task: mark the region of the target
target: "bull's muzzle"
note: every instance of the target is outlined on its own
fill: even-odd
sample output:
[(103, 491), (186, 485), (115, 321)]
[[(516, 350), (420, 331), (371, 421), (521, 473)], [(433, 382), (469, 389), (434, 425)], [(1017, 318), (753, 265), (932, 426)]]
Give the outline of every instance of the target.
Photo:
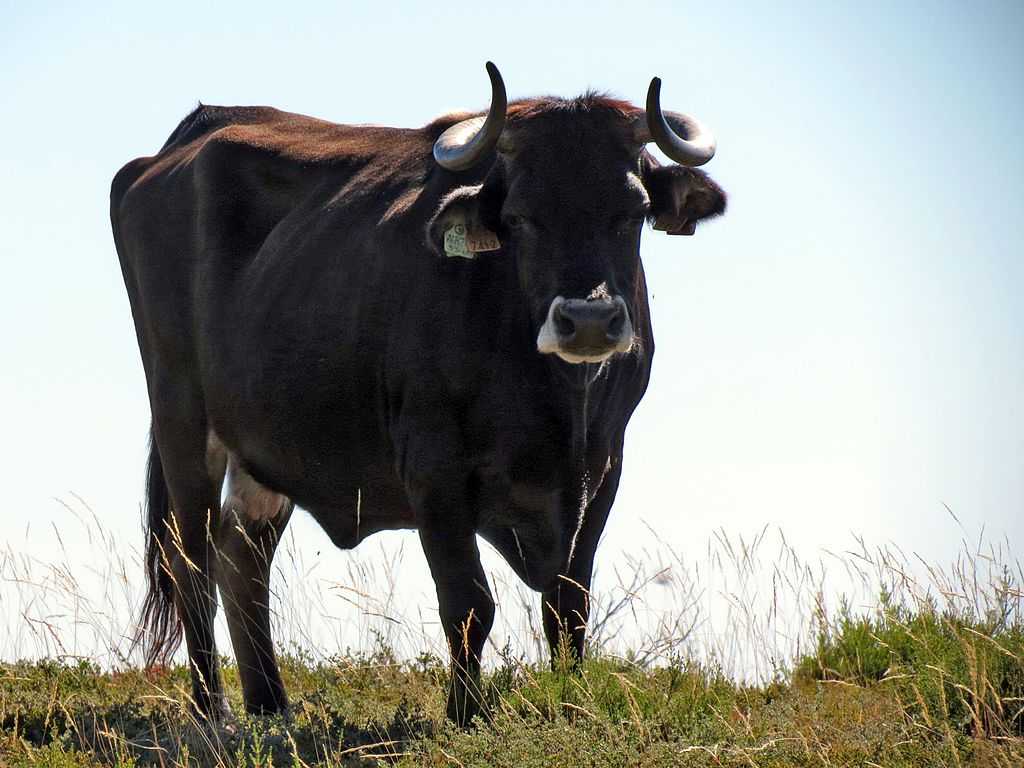
[(555, 354), (567, 362), (574, 363), (594, 363), (601, 362), (617, 352), (625, 352), (632, 346), (634, 333), (625, 301), (620, 296), (585, 299), (569, 299), (559, 296), (552, 301), (547, 318), (538, 335), (537, 346), (540, 353)]

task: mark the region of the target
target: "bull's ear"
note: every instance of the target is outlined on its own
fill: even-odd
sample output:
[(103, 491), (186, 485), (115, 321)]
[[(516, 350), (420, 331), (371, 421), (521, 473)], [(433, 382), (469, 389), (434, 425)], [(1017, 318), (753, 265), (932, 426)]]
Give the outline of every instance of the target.
[(726, 209), (727, 197), (722, 188), (703, 172), (696, 169), (677, 165), (661, 166), (652, 162), (643, 169), (643, 180), (651, 202), (649, 217), (654, 229), (677, 235), (693, 235), (698, 222), (721, 215)]
[(496, 232), (499, 226), (501, 201), (494, 188), (485, 184), (458, 188), (444, 197), (437, 211), (427, 226), (428, 241), (435, 251), (444, 256), (473, 259), (479, 253), (500, 249), (501, 245)]

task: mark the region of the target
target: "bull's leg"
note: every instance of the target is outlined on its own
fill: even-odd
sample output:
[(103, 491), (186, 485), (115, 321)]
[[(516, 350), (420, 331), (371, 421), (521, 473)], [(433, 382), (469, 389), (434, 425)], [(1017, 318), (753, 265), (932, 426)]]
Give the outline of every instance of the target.
[(181, 549), (171, 559), (172, 577), (176, 585), (175, 605), (182, 624), (188, 652), (192, 686), (192, 701), (197, 714), (218, 718), (229, 710), (223, 692), (217, 659), (213, 626), (217, 608), (212, 573), (213, 554), (208, 543), (212, 538), (207, 522), (211, 511), (217, 511), (216, 503), (211, 499), (209, 503), (199, 506), (182, 504), (178, 509), (189, 509), (185, 512), (172, 511), (173, 525), (180, 533), (181, 541), (170, 544), (172, 548)]
[(601, 485), (587, 509), (576, 542), (573, 559), (555, 587), (543, 593), (542, 602), (543, 626), (552, 656), (552, 667), (564, 653), (568, 653), (570, 665), (578, 669), (583, 657), (590, 607), (590, 592), (594, 559), (598, 543), (617, 491), (621, 470), (621, 458), (613, 457)]
[(454, 527), (450, 529), (420, 528), (420, 537), (437, 591), (440, 617), (451, 653), (452, 676), (447, 705), (447, 716), (460, 726), (468, 725), (473, 716), (481, 710), (483, 699), (479, 683), (481, 653), (493, 622), (495, 606), (481, 562), (475, 536), (472, 530)]
[(270, 714), (285, 710), (288, 702), (273, 646), (270, 623), (269, 582), (273, 556), (292, 512), (292, 504), (281, 497), (278, 508), (268, 511), (273, 515), (265, 518), (253, 515), (250, 508), (236, 509), (230, 493), (222, 514), (217, 541), (218, 561), (217, 577), (230, 635), (237, 661), (246, 710), (253, 714)]
[(213, 579), (214, 555), (212, 528), (219, 516), (221, 476), (209, 464), (206, 451), (207, 432), (202, 420), (181, 418), (188, 411), (180, 406), (188, 402), (186, 393), (176, 391), (173, 403), (177, 406), (172, 417), (160, 407), (154, 406), (154, 434), (158, 444), (171, 503), (170, 514), (163, 540), (164, 553), (170, 561), (170, 570), (174, 585), (174, 601), (183, 629), (188, 651), (192, 682), (193, 704), (200, 715), (217, 717), (227, 709), (218, 669), (214, 636), (214, 619), (217, 605)]

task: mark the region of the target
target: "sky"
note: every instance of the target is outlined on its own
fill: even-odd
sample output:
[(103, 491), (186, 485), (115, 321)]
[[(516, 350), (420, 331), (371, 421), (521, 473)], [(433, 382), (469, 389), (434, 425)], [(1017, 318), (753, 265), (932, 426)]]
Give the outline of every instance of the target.
[[(6, 503), (3, 542), (42, 561), (92, 558), (78, 519), (85, 502), (119, 547), (141, 546), (139, 515), (149, 417), (143, 375), (108, 220), (109, 180), (131, 158), (152, 154), (194, 104), (266, 104), (339, 122), (416, 127), (450, 108), (485, 108), (489, 93), (483, 62), (499, 65), (511, 96), (573, 95), (593, 86), (642, 103), (650, 77), (661, 76), (665, 108), (691, 113), (714, 128), (720, 151), (705, 169), (731, 194), (728, 215), (684, 239), (646, 230), (642, 246), (658, 347), (651, 386), (627, 432), (623, 481), (597, 564), (606, 574), (658, 538), (688, 559), (702, 556), (715, 530), (749, 536), (769, 525), (806, 554), (848, 548), (855, 537), (894, 545), (938, 563), (954, 559), (964, 537), (1004, 539), (1016, 557), (1024, 540), (1024, 199), (1024, 101), (1024, 5), (1018, 2), (797, 3), (525, 2), (502, 8), (393, 3), (22, 3), (0, 0), (0, 258), (4, 288), (0, 311), (0, 482)], [(297, 544), (324, 573), (342, 572), (346, 561), (301, 514), (293, 524)], [(404, 551), (418, 589), (424, 570), (409, 535), (385, 534), (359, 550)]]

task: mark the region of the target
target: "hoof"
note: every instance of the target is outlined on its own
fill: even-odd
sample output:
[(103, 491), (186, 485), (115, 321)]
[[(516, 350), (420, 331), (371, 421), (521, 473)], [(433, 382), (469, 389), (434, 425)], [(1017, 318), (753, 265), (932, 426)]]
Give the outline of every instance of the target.
[(461, 728), (465, 729), (471, 727), (473, 718), (479, 715), (483, 716), (487, 713), (481, 703), (482, 698), (477, 685), (459, 685), (453, 684), (450, 689), (446, 709), (447, 718)]
[(232, 713), (227, 697), (221, 693), (211, 694), (205, 692), (194, 696), (191, 701), (190, 711), (198, 722), (208, 721), (215, 724), (230, 720)]
[(270, 701), (264, 702), (258, 701), (246, 703), (245, 708), (247, 714), (255, 716), (269, 716), (281, 714), (286, 714), (289, 708), (289, 703), (286, 697), (279, 701)]

